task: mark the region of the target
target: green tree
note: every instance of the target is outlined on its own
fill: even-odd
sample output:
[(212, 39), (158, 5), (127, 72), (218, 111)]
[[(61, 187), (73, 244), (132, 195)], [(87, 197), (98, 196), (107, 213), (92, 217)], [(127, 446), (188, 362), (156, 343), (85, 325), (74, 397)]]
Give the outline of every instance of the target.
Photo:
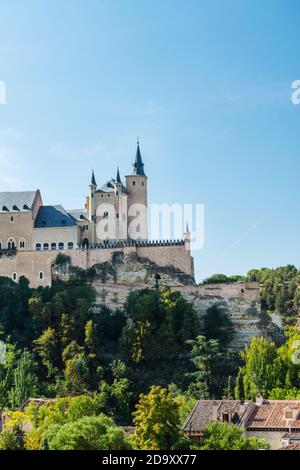
[(178, 406), (168, 391), (162, 387), (156, 386), (152, 386), (150, 392), (146, 395), (141, 395), (138, 403), (136, 406), (136, 410), (133, 414), (134, 418), (133, 420), (136, 427), (132, 439), (133, 443), (138, 449), (149, 450), (170, 450), (180, 438), (179, 419)]
[(54, 430), (50, 428), (45, 434), (42, 445), (51, 450), (126, 450), (131, 448), (126, 440), (122, 429), (115, 426), (114, 422), (109, 418), (104, 415), (98, 415), (100, 416), (84, 417), (76, 421), (67, 423), (58, 429), (57, 425)]
[(214, 422), (209, 425), (204, 432), (204, 443), (201, 447), (202, 450), (251, 450), (268, 449), (269, 445), (267, 441), (263, 439), (259, 439), (255, 437), (248, 438), (243, 435), (243, 431), (236, 426), (232, 424)]
[(25, 350), (18, 361), (15, 366), (12, 388), (9, 391), (9, 399), (10, 403), (13, 408), (19, 407), (29, 396), (35, 395), (38, 389), (38, 378), (36, 374), (37, 367), (34, 361), (30, 352)]

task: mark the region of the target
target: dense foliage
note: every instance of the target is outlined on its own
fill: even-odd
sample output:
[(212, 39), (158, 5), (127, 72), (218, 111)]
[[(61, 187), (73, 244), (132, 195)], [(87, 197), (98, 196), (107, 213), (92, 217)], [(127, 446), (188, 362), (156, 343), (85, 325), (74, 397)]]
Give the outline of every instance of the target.
[[(275, 269), (251, 270), (245, 279), (259, 281), (262, 289), (262, 306), (266, 314), (275, 311), (283, 315), (286, 326), (286, 342), (277, 345), (262, 338), (254, 338), (251, 344), (240, 354), (230, 349), (233, 332), (231, 321), (225, 312), (214, 305), (208, 309), (201, 328), (192, 304), (188, 303), (178, 291), (167, 289), (144, 289), (131, 292), (122, 308), (113, 311), (95, 303), (96, 293), (80, 272), (68, 282), (56, 281), (52, 287), (30, 289), (27, 280), (21, 277), (18, 284), (0, 277), (0, 339), (6, 342), (6, 360), (0, 367), (0, 408), (8, 408), (9, 420), (0, 434), (0, 449), (121, 449), (191, 449), (196, 445), (182, 438), (179, 429), (199, 398), (215, 399), (226, 398), (255, 399), (258, 394), (274, 399), (300, 399), (300, 368), (299, 361), (300, 330), (294, 325), (298, 314), (299, 272), (292, 266)], [(267, 448), (262, 440), (245, 439), (235, 427), (215, 423), (207, 429), (202, 449), (246, 449)], [(29, 405), (23, 412), (17, 410), (30, 395), (56, 398), (44, 406)], [(136, 425), (135, 433), (127, 439), (120, 425)], [(217, 274), (211, 282), (231, 282), (241, 277), (226, 279)]]

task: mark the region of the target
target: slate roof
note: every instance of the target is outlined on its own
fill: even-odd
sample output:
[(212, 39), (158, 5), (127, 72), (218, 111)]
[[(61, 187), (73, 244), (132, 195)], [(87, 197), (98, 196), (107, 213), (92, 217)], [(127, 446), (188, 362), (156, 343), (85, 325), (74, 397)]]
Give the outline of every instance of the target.
[(19, 192), (0, 192), (0, 212), (6, 212), (6, 209), (3, 210), (3, 207), (6, 207), (10, 211), (24, 211), (32, 209), (33, 204), (37, 191), (21, 191)]
[(206, 427), (213, 421), (219, 420), (223, 412), (231, 413), (233, 417), (232, 422), (238, 425), (241, 425), (247, 422), (249, 415), (252, 413), (254, 404), (250, 401), (228, 400), (199, 400), (196, 404), (193, 410), (184, 423), (182, 430), (187, 433), (190, 432), (203, 432)]
[(64, 227), (73, 227), (77, 225), (73, 217), (66, 212), (64, 208), (60, 204), (55, 206), (42, 206), (40, 207), (36, 218), (34, 228)]
[[(100, 189), (96, 191), (97, 193), (106, 192), (114, 192), (116, 184), (117, 181), (114, 179), (112, 178), (104, 184)], [(121, 192), (125, 193), (127, 194), (128, 192), (125, 186), (121, 183)]]
[(137, 142), (137, 149), (136, 154), (135, 161), (133, 165), (133, 174), (141, 176), (145, 176), (144, 169), (144, 164), (143, 164), (141, 155), (140, 151), (139, 142)]
[(69, 210), (68, 213), (76, 222), (89, 221), (87, 211), (84, 209), (71, 209), (73, 210)]

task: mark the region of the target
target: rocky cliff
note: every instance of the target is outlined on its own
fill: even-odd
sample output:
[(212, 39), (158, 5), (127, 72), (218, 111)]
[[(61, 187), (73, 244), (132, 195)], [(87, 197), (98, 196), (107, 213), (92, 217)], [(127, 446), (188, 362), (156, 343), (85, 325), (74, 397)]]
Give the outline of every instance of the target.
[[(180, 291), (185, 298), (193, 304), (201, 322), (208, 309), (215, 305), (229, 316), (234, 328), (234, 335), (231, 347), (238, 349), (243, 349), (245, 344), (249, 344), (254, 336), (264, 336), (270, 339), (276, 339), (280, 337), (280, 330), (269, 318), (261, 312), (259, 284), (254, 282), (249, 283), (241, 282), (226, 284), (214, 284), (196, 285), (193, 277), (186, 274), (172, 266), (161, 267), (148, 259), (138, 257), (136, 253), (115, 252), (109, 261), (94, 265), (86, 274), (89, 281), (97, 292), (96, 306), (106, 306), (113, 309), (120, 308), (125, 301), (129, 292), (133, 290), (148, 288), (154, 289), (166, 286)], [(73, 275), (74, 269), (66, 263), (65, 265), (53, 267), (53, 276), (66, 279)]]

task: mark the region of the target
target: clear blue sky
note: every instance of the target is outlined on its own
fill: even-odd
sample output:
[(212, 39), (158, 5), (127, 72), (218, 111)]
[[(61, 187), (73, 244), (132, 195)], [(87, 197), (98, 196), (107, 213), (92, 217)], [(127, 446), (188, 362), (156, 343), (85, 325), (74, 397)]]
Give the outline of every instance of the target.
[(300, 2), (296, 0), (25, 0), (0, 0), (0, 77), (7, 85), (7, 105), (0, 105), (0, 190), (20, 190), (40, 188), (46, 204), (62, 203), (67, 209), (83, 206), (92, 167), (99, 183), (115, 175), (117, 163), (123, 175), (130, 170), (135, 151), (136, 136), (140, 136), (142, 153), (149, 181), (151, 202), (205, 203), (205, 246), (194, 255), (198, 280), (216, 272), (244, 273), (252, 267), (274, 266), (290, 263), (300, 266), (299, 235), (300, 230), (299, 213), (299, 143), (300, 107), (291, 103), (291, 82), (300, 78)]

